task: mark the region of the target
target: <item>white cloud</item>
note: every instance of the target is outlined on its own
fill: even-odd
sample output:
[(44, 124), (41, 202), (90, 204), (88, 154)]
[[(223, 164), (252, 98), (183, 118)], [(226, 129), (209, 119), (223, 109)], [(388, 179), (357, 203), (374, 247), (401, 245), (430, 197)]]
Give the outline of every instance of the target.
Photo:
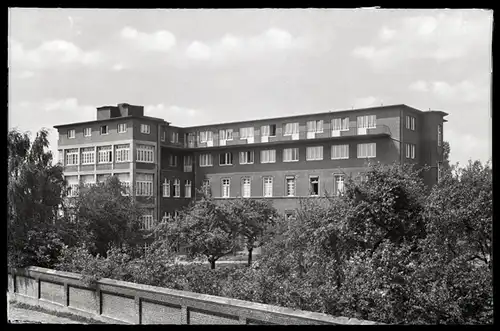
[(475, 12), (449, 11), (434, 16), (426, 15), (400, 19), (391, 27), (385, 26), (379, 31), (377, 39), (370, 45), (357, 47), (351, 53), (356, 57), (366, 59), (376, 68), (385, 69), (409, 60), (420, 59), (433, 59), (439, 61), (462, 58), (474, 52), (488, 50), (491, 44), (492, 22), (492, 15), (488, 16), (473, 15)]
[(131, 27), (124, 27), (121, 32), (121, 37), (126, 40), (130, 42), (139, 49), (148, 51), (153, 51), (166, 52), (171, 50), (176, 44), (176, 39), (175, 35), (168, 31), (164, 30), (157, 31), (153, 33), (146, 33), (138, 31)]
[(190, 123), (194, 117), (200, 115), (201, 113), (199, 110), (177, 106), (175, 105), (167, 106), (161, 103), (156, 105), (146, 105), (144, 108), (146, 116), (156, 117), (161, 118), (171, 123), (175, 126), (180, 126), (191, 125)]
[(62, 40), (55, 40), (44, 42), (36, 48), (32, 49), (25, 49), (24, 45), (13, 39), (9, 39), (9, 62), (14, 67), (18, 66), (26, 68), (38, 69), (55, 66), (63, 64), (71, 64), (94, 65), (99, 63), (103, 60), (102, 53), (95, 51), (84, 51), (74, 44), (70, 42)]
[(120, 71), (126, 68), (125, 67), (123, 64), (119, 63), (118, 63), (114, 65), (113, 64), (112, 70), (115, 71)]
[(381, 103), (380, 100), (372, 96), (368, 96), (368, 97), (359, 98), (355, 100), (353, 107), (356, 108), (367, 108), (376, 106), (380, 106)]
[(410, 91), (411, 90), (421, 92), (427, 92), (429, 88), (427, 82), (422, 80), (419, 80), (414, 82), (409, 86)]
[(484, 85), (474, 84), (468, 80), (464, 80), (455, 84), (451, 84), (444, 81), (436, 81), (428, 82), (420, 80), (413, 83), (409, 86), (410, 89), (419, 92), (431, 92), (435, 97), (448, 102), (466, 102), (470, 103), (477, 102), (485, 102), (489, 101), (490, 93), (489, 85)]
[(186, 48), (186, 56), (194, 60), (213, 60), (220, 63), (221, 62), (233, 59), (246, 59), (265, 54), (281, 50), (285, 50), (305, 48), (307, 44), (304, 39), (294, 37), (287, 31), (275, 28), (272, 28), (260, 34), (255, 36), (246, 37), (229, 34), (224, 35), (221, 39), (208, 43), (203, 43), (199, 41), (194, 41)]
[(16, 70), (12, 70), (11, 73), (12, 77), (20, 79), (28, 79), (34, 76), (36, 74), (32, 71), (28, 70), (24, 70), (18, 73)]

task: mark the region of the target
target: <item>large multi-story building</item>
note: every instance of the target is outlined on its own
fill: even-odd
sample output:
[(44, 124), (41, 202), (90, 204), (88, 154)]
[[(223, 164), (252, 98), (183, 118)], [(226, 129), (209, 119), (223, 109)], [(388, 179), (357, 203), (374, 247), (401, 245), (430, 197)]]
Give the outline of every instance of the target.
[(276, 118), (188, 127), (176, 127), (162, 119), (144, 116), (144, 107), (126, 104), (98, 107), (96, 121), (67, 124), (55, 126), (59, 133), (58, 147), (60, 161), (64, 167), (64, 174), (69, 185), (76, 188), (80, 183), (89, 184), (104, 181), (108, 176), (115, 175), (126, 185), (130, 186), (131, 192), (147, 210), (144, 220), (149, 224), (157, 220), (169, 218), (195, 198), (195, 188), (210, 190), (214, 199), (226, 199), (240, 196), (244, 197), (272, 199), (276, 208), (286, 214), (297, 208), (299, 197), (322, 196), (329, 194), (337, 194), (343, 190), (346, 176), (362, 179), (369, 163), (408, 163), (432, 167), (423, 174), (424, 182), (430, 187), (437, 181), (439, 165), (443, 157), (443, 124), (447, 114), (441, 111), (422, 111), (402, 104), (361, 109), (345, 110)]

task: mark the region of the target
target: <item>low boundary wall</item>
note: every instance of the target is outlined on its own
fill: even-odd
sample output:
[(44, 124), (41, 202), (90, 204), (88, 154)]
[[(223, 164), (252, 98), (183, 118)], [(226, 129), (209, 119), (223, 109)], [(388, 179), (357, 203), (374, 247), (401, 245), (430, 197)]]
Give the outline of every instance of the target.
[(133, 283), (108, 279), (100, 279), (94, 287), (85, 286), (80, 279), (82, 275), (36, 267), (31, 267), (24, 269), (10, 270), (8, 274), (8, 290), (11, 300), (37, 306), (50, 310), (70, 313), (108, 323), (119, 324), (243, 324), (252, 325), (275, 324), (307, 324), (366, 325), (379, 323), (298, 310), (228, 298)]

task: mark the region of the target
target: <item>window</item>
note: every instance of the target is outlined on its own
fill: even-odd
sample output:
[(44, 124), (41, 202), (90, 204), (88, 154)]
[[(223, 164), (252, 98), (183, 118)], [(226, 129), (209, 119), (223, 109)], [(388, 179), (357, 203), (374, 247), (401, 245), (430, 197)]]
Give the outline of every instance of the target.
[(170, 220), (171, 220), (172, 217), (170, 212), (165, 212), (163, 217), (162, 218), (162, 222), (166, 222)]
[(272, 136), (272, 137), (276, 136), (276, 124), (270, 124), (272, 125), (261, 126), (261, 136), (268, 136), (266, 137)]
[(297, 148), (288, 148), (283, 150), (283, 162), (294, 162), (299, 160), (299, 149)]
[(150, 163), (154, 163), (154, 146), (148, 145), (137, 145), (136, 156), (136, 160), (137, 162)]
[(239, 163), (242, 164), (253, 164), (254, 162), (254, 151), (243, 151), (245, 152), (240, 152), (240, 156)]
[(219, 156), (219, 164), (222, 165), (232, 165), (232, 153), (230, 152), (226, 152), (228, 153), (221, 153)]
[(176, 167), (177, 165), (178, 156), (177, 155), (169, 154), (169, 161), (168, 165), (171, 167)]
[(82, 148), (81, 164), (83, 165), (86, 164), (94, 164), (95, 160), (95, 148), (93, 147), (89, 147), (91, 148)]
[(331, 120), (332, 131), (348, 131), (349, 129), (349, 117), (344, 117), (346, 118), (335, 118)]
[(372, 158), (376, 157), (376, 143), (369, 143), (365, 144), (358, 144), (357, 147), (357, 157), (360, 158)]
[(71, 129), (67, 131), (67, 135), (68, 139), (74, 139), (75, 137), (75, 129)]
[(98, 163), (111, 163), (112, 161), (112, 156), (113, 152), (112, 150), (112, 146), (100, 146), (102, 147), (98, 147)]
[(439, 162), (438, 160), (437, 165), (437, 181), (439, 182), (442, 177), (442, 170), (443, 172), (442, 166), (442, 162)]
[(225, 129), (223, 130), (219, 130), (219, 139), (222, 140), (232, 140), (233, 138), (233, 129)]
[(175, 180), (174, 178), (174, 197), (180, 197), (180, 179), (176, 178)]
[(261, 150), (260, 162), (263, 163), (275, 163), (276, 161), (276, 150)]
[(185, 155), (183, 158), (184, 172), (192, 172), (192, 169), (193, 159), (191, 155)]
[(166, 178), (165, 178), (163, 183), (162, 186), (162, 196), (165, 197), (170, 197), (170, 180)]
[(349, 145), (347, 144), (343, 145), (332, 145), (331, 155), (331, 159), (348, 159), (349, 157)]
[(115, 175), (119, 180), (121, 185), (124, 189), (125, 192), (122, 192), (123, 195), (129, 195), (130, 191), (130, 174), (128, 173), (120, 173)]
[(415, 159), (415, 154), (416, 146), (417, 145), (413, 144), (406, 143), (405, 146), (406, 158), (411, 159)]
[(78, 149), (69, 149), (67, 150), (66, 151), (66, 165), (78, 165)]
[(185, 198), (191, 198), (192, 194), (191, 195), (192, 189), (192, 181), (190, 180), (185, 180)]
[(307, 121), (307, 125), (306, 123), (307, 128), (307, 132), (323, 133), (323, 120), (318, 120), (316, 121)]
[(172, 132), (171, 139), (171, 143), (178, 143), (179, 141), (179, 136), (178, 132)]
[(93, 175), (81, 175), (80, 178), (80, 180), (84, 186), (85, 187), (90, 187), (94, 185), (95, 185), (95, 176)]
[(443, 137), (442, 130), (442, 125), (438, 125), (438, 140), (437, 142), (438, 146), (442, 146)]
[(307, 147), (306, 150), (306, 159), (307, 161), (318, 160), (323, 160), (323, 146), (316, 146), (312, 147)]
[(119, 163), (122, 162), (128, 162), (130, 161), (129, 156), (130, 145), (128, 144), (124, 144), (122, 145), (116, 145), (115, 148), (115, 162)]
[(227, 198), (231, 197), (230, 196), (230, 179), (228, 178), (226, 178), (221, 180), (222, 186), (222, 197)]
[(163, 131), (160, 138), (161, 138), (161, 141), (164, 142), (166, 141), (166, 131)]
[(123, 133), (127, 132), (127, 124), (125, 123), (121, 123), (119, 124), (118, 125), (118, 133)]
[(295, 196), (295, 177), (293, 176), (287, 176), (286, 179), (286, 195), (290, 197)]
[(406, 118), (406, 128), (411, 130), (415, 131), (415, 123), (416, 119), (414, 117), (407, 115)]
[(247, 177), (246, 178), (242, 178), (242, 197), (250, 197), (251, 195), (251, 179)]
[(213, 165), (212, 154), (206, 153), (208, 154), (200, 154), (200, 167), (208, 167)]
[(299, 123), (297, 122), (293, 123), (285, 123), (284, 126), (284, 136), (296, 134), (300, 133), (299, 132)]
[(263, 193), (264, 197), (272, 197), (273, 195), (273, 178), (271, 177), (264, 177), (263, 180)]
[(202, 190), (204, 194), (208, 196), (210, 193), (210, 180), (208, 179), (204, 179), (202, 183)]
[(344, 175), (334, 175), (334, 195), (336, 195), (338, 196), (343, 194), (344, 192)]
[(248, 127), (244, 128), (240, 128), (240, 139), (244, 139), (253, 138), (254, 136), (254, 128), (252, 127)]
[(213, 139), (213, 132), (211, 131), (202, 131), (204, 132), (200, 132), (200, 142), (202, 143), (206, 143), (208, 141), (212, 141)]
[(313, 196), (319, 196), (319, 176), (314, 176), (310, 177), (310, 195)]
[(152, 230), (154, 226), (153, 212), (152, 210), (148, 210), (145, 214), (141, 216), (142, 229), (145, 230)]
[(84, 137), (90, 137), (92, 132), (92, 128), (84, 128)]
[(153, 185), (154, 175), (152, 174), (141, 173), (137, 173), (136, 182), (136, 195), (139, 196), (152, 196), (153, 194)]
[(58, 150), (58, 162), (59, 164), (63, 164), (64, 162), (64, 155), (63, 150)]
[(141, 124), (141, 133), (146, 134), (150, 134), (150, 125), (146, 124)]
[(102, 126), (100, 128), (100, 134), (103, 135), (107, 135), (109, 133), (108, 130), (108, 126), (106, 125)]
[(360, 128), (375, 128), (376, 126), (376, 115), (367, 115), (363, 116), (358, 116), (357, 119), (357, 127)]

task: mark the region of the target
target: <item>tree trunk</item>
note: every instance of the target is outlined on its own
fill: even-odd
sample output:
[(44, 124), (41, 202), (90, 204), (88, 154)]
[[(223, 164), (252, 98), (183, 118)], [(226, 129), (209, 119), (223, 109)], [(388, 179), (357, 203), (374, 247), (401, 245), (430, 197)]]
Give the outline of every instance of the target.
[(250, 267), (252, 262), (252, 257), (253, 247), (247, 247), (248, 251), (248, 267)]
[(215, 269), (215, 261), (216, 263), (215, 259), (211, 259), (209, 260), (210, 264), (210, 269)]

